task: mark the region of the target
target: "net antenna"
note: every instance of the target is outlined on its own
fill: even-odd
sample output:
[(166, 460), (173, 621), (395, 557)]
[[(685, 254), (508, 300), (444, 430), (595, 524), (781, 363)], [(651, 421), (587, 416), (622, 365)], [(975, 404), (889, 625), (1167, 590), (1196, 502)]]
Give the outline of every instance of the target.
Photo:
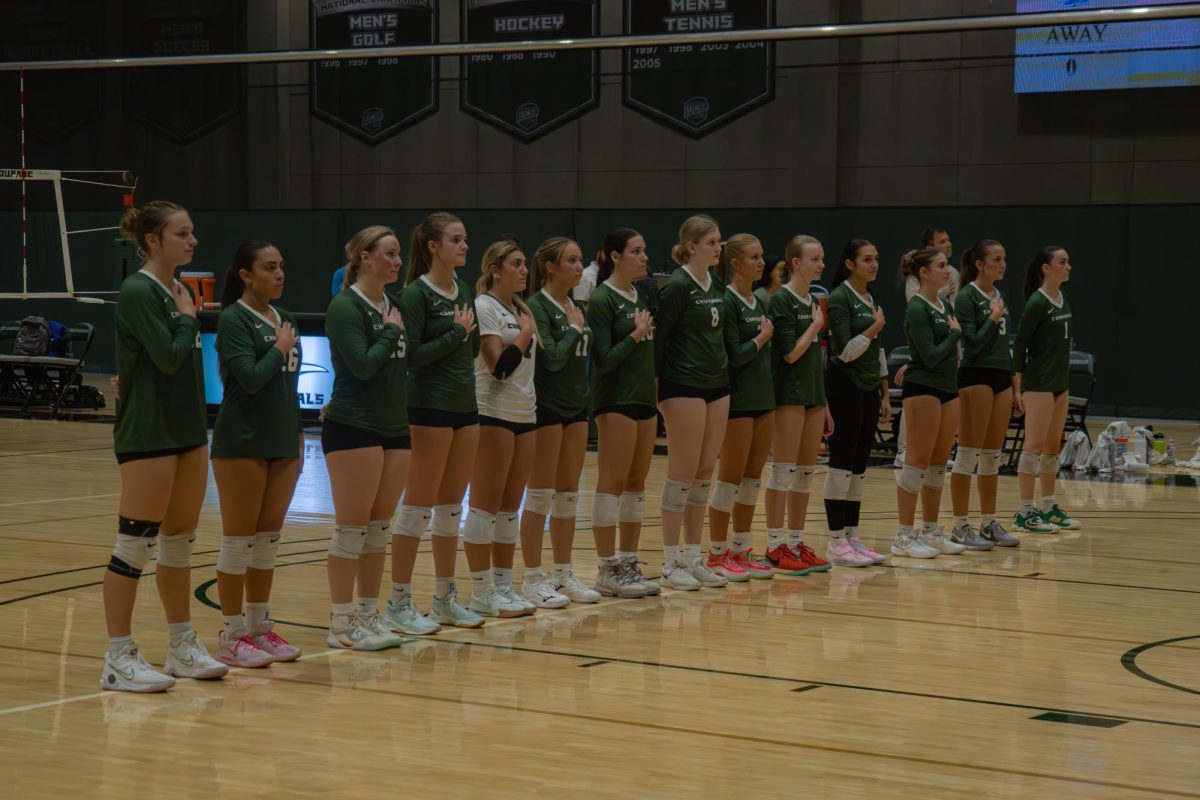
[[(26, 159), (26, 127), (24, 69), (19, 71), (18, 87), (19, 97), (19, 140), (20, 156), (18, 169), (0, 168), (0, 181), (20, 181), (21, 198), (21, 292), (0, 292), (0, 299), (72, 299), (80, 302), (97, 304), (115, 302), (92, 296), (101, 294), (116, 295), (117, 291), (98, 291), (82, 294), (75, 291), (71, 258), (70, 237), (75, 235), (118, 230), (120, 226), (111, 226), (70, 230), (67, 223), (63, 192), (63, 183), (85, 184), (122, 190), (122, 208), (131, 207), (138, 177), (130, 170), (78, 170), (28, 169)], [(28, 276), (28, 186), (31, 181), (44, 181), (52, 184), (61, 243), (65, 292), (29, 292)]]

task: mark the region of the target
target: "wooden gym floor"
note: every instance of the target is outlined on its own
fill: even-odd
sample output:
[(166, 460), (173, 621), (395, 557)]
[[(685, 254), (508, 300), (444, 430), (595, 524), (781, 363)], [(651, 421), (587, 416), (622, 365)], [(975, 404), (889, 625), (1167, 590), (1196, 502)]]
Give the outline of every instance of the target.
[[(286, 528), (272, 607), (283, 634), (306, 651), (302, 661), (204, 683), (184, 680), (163, 696), (100, 693), (97, 685), (104, 643), (99, 584), (112, 545), (119, 485), (108, 424), (2, 420), (0, 428), (0, 764), (6, 797), (340, 797), (657, 797), (1086, 798), (1200, 797), (1200, 556), (1193, 545), (1200, 527), (1200, 494), (1192, 477), (1139, 476), (1125, 483), (1064, 480), (1057, 495), (1085, 529), (1053, 537), (1025, 536), (1019, 549), (788, 578), (644, 600), (608, 601), (421, 639), (378, 655), (325, 649), (327, 603), (324, 557), (332, 515), (319, 443), (309, 438), (306, 466)], [(196, 547), (194, 621), (211, 649), (219, 623), (212, 583), (220, 527), (215, 488), (210, 485)], [(883, 551), (895, 521), (893, 472), (877, 467), (869, 472), (864, 539)], [(166, 632), (152, 582), (142, 585), (134, 629), (151, 663), (162, 664)], [(655, 458), (643, 550), (653, 569), (661, 562), (657, 499), (666, 462)], [(576, 569), (589, 580), (596, 566), (585, 516), (576, 545)], [(431, 557), (419, 560), (414, 592), (425, 607), (432, 590)], [(811, 544), (824, 551), (818, 487), (810, 513)], [(1001, 477), (1001, 510), (1014, 508), (1015, 478)], [(589, 455), (583, 486), (594, 484), (594, 454)]]

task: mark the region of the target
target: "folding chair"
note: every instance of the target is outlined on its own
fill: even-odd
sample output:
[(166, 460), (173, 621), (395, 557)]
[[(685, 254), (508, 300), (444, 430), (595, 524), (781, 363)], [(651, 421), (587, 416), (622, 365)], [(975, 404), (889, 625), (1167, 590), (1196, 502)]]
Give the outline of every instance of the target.
[(1083, 430), (1090, 445), (1092, 440), (1086, 425), (1086, 420), (1092, 394), (1096, 385), (1095, 366), (1095, 358), (1091, 353), (1073, 350), (1070, 354), (1070, 369), (1068, 395), (1068, 414), (1064, 434), (1077, 430)]
[(894, 385), (894, 378), (899, 369), (911, 361), (910, 349), (906, 346), (898, 346), (890, 351), (887, 356), (887, 365), (889, 385), (889, 402), (892, 408), (893, 414), (890, 428), (877, 425), (875, 444), (875, 449), (884, 451), (895, 455), (898, 449), (901, 418), (903, 409), (902, 396), (902, 388)]

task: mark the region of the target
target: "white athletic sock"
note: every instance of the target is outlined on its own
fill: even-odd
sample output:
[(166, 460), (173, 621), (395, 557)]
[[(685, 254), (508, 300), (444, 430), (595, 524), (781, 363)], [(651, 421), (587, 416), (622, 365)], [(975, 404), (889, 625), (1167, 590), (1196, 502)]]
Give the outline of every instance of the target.
[(355, 608), (354, 603), (347, 603), (341, 604), (335, 603), (331, 605), (331, 613), (336, 618), (347, 618), (353, 615)]
[(513, 568), (502, 568), (496, 567), (493, 569), (494, 583), (497, 585), (511, 585), (513, 582)]
[(128, 635), (117, 637), (108, 637), (108, 654), (115, 658), (123, 648), (132, 643), (133, 639), (132, 635)]
[(241, 613), (236, 615), (222, 616), (223, 628), (226, 640), (236, 640), (246, 634), (246, 621)]
[(1020, 501), (1021, 505), (1021, 515), (1027, 515), (1033, 513), (1035, 510), (1035, 505), (1031, 499), (1023, 499)]
[(528, 581), (532, 579), (540, 579), (546, 577), (542, 566), (530, 568), (525, 569), (524, 580)]
[(378, 597), (365, 598), (360, 596), (357, 600), (357, 611), (362, 614), (367, 615), (378, 611)]
[(728, 541), (712, 541), (710, 545), (709, 552), (713, 555), (719, 556), (725, 554), (729, 549), (729, 545)]
[(483, 591), (493, 584), (493, 575), (491, 569), (484, 570), (470, 573), (472, 594)]
[(625, 551), (617, 550), (616, 554), (619, 559), (623, 560), (627, 559), (632, 558), (636, 559), (637, 555), (636, 551)]
[(685, 560), (689, 562), (699, 561), (701, 554), (701, 544), (685, 544), (683, 551)]
[(847, 526), (846, 531), (846, 537), (849, 539), (854, 539), (858, 538), (858, 526)]
[(957, 530), (969, 525), (969, 518), (966, 514), (962, 516), (954, 516), (953, 521), (954, 529)]
[(392, 588), (391, 599), (393, 603), (399, 604), (407, 598), (411, 596), (411, 583), (406, 583), (392, 582)]
[(169, 623), (167, 627), (169, 635), (170, 642), (173, 646), (181, 643), (186, 636), (191, 633), (193, 629), (191, 620), (183, 622), (175, 623)]
[(787, 536), (787, 542), (790, 547), (796, 547), (804, 541), (804, 529), (788, 529)]
[(454, 578), (449, 578), (435, 577), (435, 598), (446, 598), (450, 592), (456, 585)]
[(829, 533), (829, 537), (831, 541), (835, 541), (839, 539), (843, 539), (846, 538), (846, 529), (840, 530), (831, 530)]
[(922, 532), (928, 534), (935, 533), (938, 527), (938, 523), (936, 522), (924, 521), (922, 527)]
[(599, 557), (599, 561), (603, 564), (611, 566), (616, 564), (621, 558), (620, 554), (616, 554), (611, 556)]
[(677, 544), (676, 546), (664, 545), (664, 560), (667, 564), (677, 562), (681, 561), (680, 552), (680, 548)]
[(897, 540), (904, 538), (912, 538), (913, 536), (914, 526), (910, 525), (900, 525), (897, 530), (896, 537)]
[(996, 520), (996, 513), (982, 513), (981, 516), (981, 523), (984, 528), (992, 522)]
[(269, 603), (246, 603), (244, 607), (245, 613), (246, 625), (251, 635), (256, 635), (262, 632), (262, 630), (269, 617)]
[(749, 550), (752, 545), (752, 533), (748, 531), (734, 531), (732, 535), (732, 548), (735, 553), (741, 553)]
[(553, 566), (553, 572), (556, 577), (563, 576), (572, 571), (572, 564), (568, 563), (562, 564), (556, 562)]
[(1053, 495), (1047, 495), (1042, 497), (1041, 502), (1041, 510), (1046, 513), (1049, 513), (1053, 508), (1056, 503), (1055, 496)]
[(768, 550), (773, 550), (786, 543), (786, 537), (784, 529), (768, 529)]

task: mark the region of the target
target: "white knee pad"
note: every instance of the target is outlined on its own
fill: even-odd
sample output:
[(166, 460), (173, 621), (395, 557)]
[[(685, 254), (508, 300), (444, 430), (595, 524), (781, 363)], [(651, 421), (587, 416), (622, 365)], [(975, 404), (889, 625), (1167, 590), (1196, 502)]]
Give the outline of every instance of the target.
[(493, 537), (493, 542), (501, 544), (514, 544), (518, 542), (520, 535), (520, 520), (518, 512), (501, 512), (496, 516)]
[(755, 507), (757, 503), (762, 482), (760, 478), (745, 478), (737, 488), (736, 503), (741, 505)]
[(810, 493), (814, 475), (815, 475), (815, 467), (806, 465), (804, 466), (797, 466), (794, 470), (788, 490), (792, 492), (804, 494)]
[(1031, 474), (1036, 475), (1039, 471), (1040, 461), (1041, 457), (1040, 454), (1034, 453), (1023, 449), (1018, 460), (1018, 473)]
[(619, 521), (625, 523), (641, 523), (645, 516), (645, 492), (625, 492), (620, 496), (619, 515)]
[(555, 490), (547, 488), (531, 489), (526, 490), (524, 501), (524, 508), (526, 512), (536, 514), (544, 517), (551, 513), (552, 505), (556, 498), (556, 494)]
[(1002, 454), (1000, 450), (996, 449), (986, 449), (981, 451), (980, 458), (978, 465), (978, 475), (982, 476), (987, 475), (993, 476), (998, 474), (1002, 458)]
[(469, 508), (463, 528), (463, 537), (465, 542), (482, 545), (493, 543), (497, 521), (497, 516), (474, 508)]
[(454, 537), (459, 536), (459, 530), (462, 514), (461, 504), (444, 504), (435, 506), (432, 510), (432, 532), (433, 536)]
[(576, 518), (578, 505), (579, 496), (578, 492), (569, 492), (565, 491), (556, 493), (554, 498), (553, 509), (550, 515), (554, 518), (566, 520), (572, 520)]
[(134, 520), (122, 517), (119, 521), (119, 532), (108, 566), (108, 570), (124, 577), (138, 579), (155, 551), (159, 527), (159, 523)]
[(732, 484), (718, 480), (711, 494), (709, 502), (710, 507), (714, 510), (728, 514), (732, 513), (732, 509), (737, 491), (737, 487)]
[(1039, 471), (1042, 473), (1057, 474), (1059, 470), (1058, 453), (1046, 453), (1041, 456), (1040, 461), (1040, 467)]
[(767, 489), (775, 491), (788, 491), (790, 485), (793, 480), (793, 475), (797, 470), (796, 465), (791, 463), (772, 463), (768, 477), (767, 484)]
[(253, 550), (255, 543), (255, 536), (239, 536), (223, 535), (217, 561), (217, 570), (228, 575), (244, 575), (252, 557)]
[(402, 505), (396, 518), (395, 530), (398, 535), (402, 535), (418, 539), (422, 538), (433, 513), (429, 507), (421, 507)]
[(370, 521), (368, 527), (361, 554), (368, 555), (385, 553), (391, 536), (391, 521)]
[(683, 511), (691, 487), (689, 483), (674, 480), (667, 478), (664, 483), (660, 506), (663, 511), (679, 513)]
[(336, 526), (330, 543), (329, 550), (330, 555), (349, 560), (357, 560), (362, 552), (368, 530), (367, 526)]
[(592, 526), (608, 527), (617, 525), (619, 517), (620, 501), (616, 495), (602, 493), (597, 493), (594, 498), (592, 513)]
[(944, 486), (946, 472), (946, 468), (943, 463), (942, 465), (931, 466), (926, 469), (923, 485), (934, 490), (941, 491)]
[(852, 474), (848, 490), (846, 496), (846, 500), (850, 502), (861, 502), (864, 491), (866, 475), (864, 474)]
[(193, 545), (197, 535), (193, 532), (188, 532), (172, 535), (160, 535), (158, 541), (158, 552), (157, 561), (160, 566), (179, 568), (190, 568)]
[(274, 569), (281, 538), (281, 532), (257, 532), (254, 537), (254, 546), (251, 552), (249, 567), (253, 569), (267, 571)]
[(899, 488), (904, 491), (915, 495), (919, 494), (925, 478), (925, 469), (906, 464), (896, 473), (896, 481)]
[(690, 485), (685, 503), (687, 506), (702, 507), (706, 507), (711, 493), (711, 481), (707, 479), (702, 480), (698, 479)]
[(954, 466), (952, 470), (953, 474), (970, 475), (974, 473), (979, 462), (982, 451), (978, 448), (962, 446), (960, 445), (957, 450)]
[(823, 498), (831, 500), (846, 500), (852, 476), (849, 470), (830, 468), (826, 473)]

